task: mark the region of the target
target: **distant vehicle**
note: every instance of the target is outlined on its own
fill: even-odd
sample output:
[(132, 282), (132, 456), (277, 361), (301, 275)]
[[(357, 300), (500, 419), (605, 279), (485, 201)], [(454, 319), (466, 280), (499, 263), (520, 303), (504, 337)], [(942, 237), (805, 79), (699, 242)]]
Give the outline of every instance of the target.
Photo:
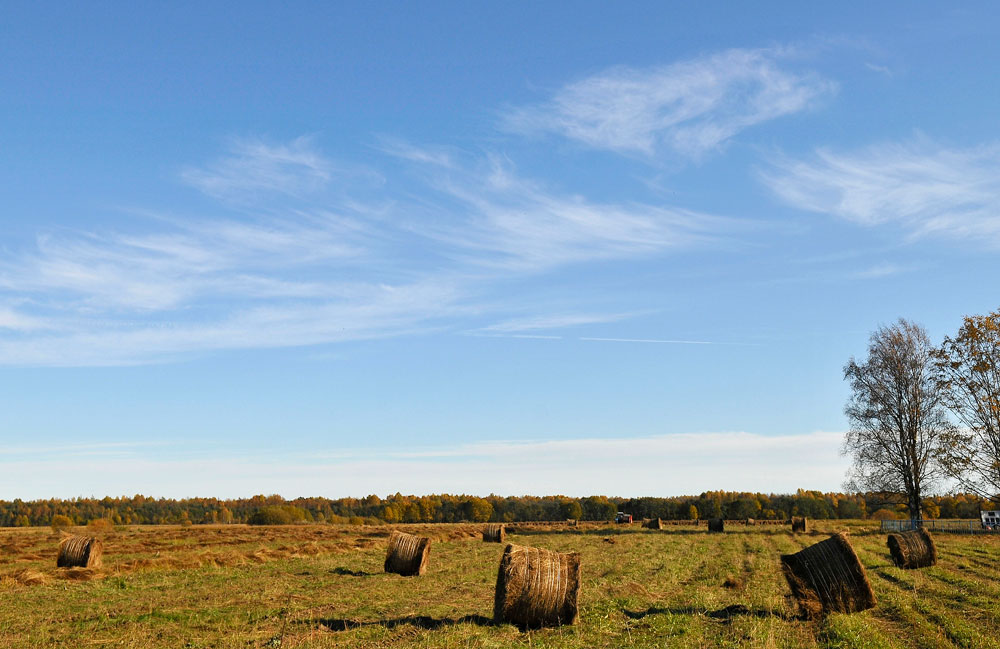
[(617, 512), (615, 519), (615, 523), (622, 524), (628, 523), (632, 523), (633, 519), (631, 514), (627, 514), (623, 512)]
[(1000, 529), (1000, 510), (991, 510), (987, 511), (980, 511), (980, 515), (983, 528), (987, 530), (995, 530)]

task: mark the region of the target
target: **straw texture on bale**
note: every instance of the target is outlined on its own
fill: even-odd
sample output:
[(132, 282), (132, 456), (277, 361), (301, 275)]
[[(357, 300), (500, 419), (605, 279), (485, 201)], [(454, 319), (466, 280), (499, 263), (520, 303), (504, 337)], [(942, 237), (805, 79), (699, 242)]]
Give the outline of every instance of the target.
[(580, 555), (576, 553), (562, 553), (524, 546), (508, 544), (500, 561), (496, 584), (494, 608), (494, 623), (513, 623), (523, 629), (575, 624), (579, 618), (578, 602), (581, 583)]
[(409, 534), (393, 531), (390, 537), (383, 570), (388, 573), (395, 573), (404, 576), (414, 576), (423, 575), (426, 571), (430, 546), (430, 539), (426, 537), (419, 537)]
[(805, 533), (807, 530), (807, 521), (806, 517), (792, 517), (791, 521), (792, 529), (792, 533), (799, 532)]
[(659, 530), (663, 528), (662, 520), (659, 518), (653, 518), (643, 522), (643, 527), (648, 529)]
[(87, 568), (100, 567), (102, 563), (103, 543), (95, 537), (69, 536), (60, 541), (57, 563), (57, 567), (82, 567)]
[(750, 526), (756, 525), (756, 523), (755, 519), (751, 518), (747, 518), (745, 521), (745, 525)]
[(895, 533), (888, 536), (887, 544), (895, 565), (901, 568), (913, 569), (931, 566), (935, 565), (937, 560), (936, 548), (933, 539), (924, 527), (915, 530), (899, 533)]
[(504, 543), (506, 531), (504, 524), (487, 524), (483, 530), (482, 535), (482, 540), (485, 542), (489, 542)]
[(831, 612), (852, 613), (868, 609), (876, 606), (876, 599), (863, 567), (845, 535), (838, 533), (825, 540), (806, 548), (795, 554), (780, 556), (784, 574), (803, 614), (811, 619)]
[(708, 532), (724, 532), (724, 521), (720, 518), (715, 519), (708, 519)]

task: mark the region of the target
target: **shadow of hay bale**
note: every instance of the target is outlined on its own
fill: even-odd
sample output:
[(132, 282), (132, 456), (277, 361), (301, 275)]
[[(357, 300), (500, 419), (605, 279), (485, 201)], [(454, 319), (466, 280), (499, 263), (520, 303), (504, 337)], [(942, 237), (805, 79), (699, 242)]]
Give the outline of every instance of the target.
[(88, 581), (105, 578), (105, 574), (98, 569), (92, 568), (73, 567), (62, 570), (56, 575), (61, 579), (76, 581)]
[(762, 619), (769, 618), (787, 619), (784, 614), (760, 608), (750, 608), (742, 604), (734, 604), (723, 608), (711, 611), (693, 607), (662, 607), (654, 606), (642, 611), (631, 611), (627, 609), (622, 610), (623, 615), (629, 619), (638, 620), (653, 615), (667, 614), (672, 615), (704, 615), (712, 619), (721, 620), (727, 623), (735, 618), (744, 617), (749, 617)]
[(317, 624), (329, 630), (339, 632), (348, 631), (352, 629), (375, 626), (381, 626), (391, 630), (401, 626), (410, 626), (428, 630), (435, 630), (445, 627), (463, 624), (473, 624), (481, 626), (493, 626), (493, 621), (489, 618), (479, 615), (468, 615), (460, 618), (434, 618), (427, 616), (412, 616), (372, 621), (363, 621), (347, 619), (324, 618), (317, 620), (306, 620), (298, 621), (299, 624)]
[(374, 576), (377, 574), (364, 571), (353, 570), (343, 567), (338, 567), (328, 571), (332, 574), (357, 577), (369, 577)]

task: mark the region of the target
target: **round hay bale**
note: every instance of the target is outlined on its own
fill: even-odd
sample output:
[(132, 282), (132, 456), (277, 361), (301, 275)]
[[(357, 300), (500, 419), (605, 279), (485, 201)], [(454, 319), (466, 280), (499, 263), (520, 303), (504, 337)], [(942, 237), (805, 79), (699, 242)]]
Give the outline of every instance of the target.
[(60, 543), (57, 561), (57, 567), (74, 567), (93, 568), (100, 567), (102, 563), (103, 543), (96, 537), (74, 536), (66, 536)]
[(482, 532), (482, 540), (485, 542), (489, 542), (504, 543), (506, 531), (505, 525), (497, 523), (499, 524), (489, 524), (485, 526)]
[(752, 518), (748, 518), (744, 520), (746, 526), (755, 526), (756, 524), (756, 520)]
[(524, 546), (508, 544), (500, 561), (496, 584), (494, 608), (494, 623), (513, 623), (523, 629), (575, 624), (578, 619), (578, 603), (581, 584), (580, 555), (576, 553), (562, 553)]
[(717, 518), (715, 519), (709, 519), (707, 524), (709, 532), (724, 532), (724, 520), (721, 518)]
[(643, 527), (647, 529), (659, 530), (663, 529), (663, 524), (661, 518), (655, 518), (643, 521)]
[(929, 532), (922, 527), (908, 532), (889, 534), (887, 544), (894, 563), (900, 568), (913, 569), (936, 565), (937, 556), (935, 544)]
[(425, 574), (430, 546), (430, 539), (426, 537), (419, 537), (405, 533), (393, 531), (389, 540), (384, 566), (384, 571), (388, 573), (394, 573), (404, 576), (418, 576)]
[(838, 533), (825, 540), (806, 548), (795, 554), (781, 556), (782, 569), (803, 614), (810, 619), (832, 612), (851, 613), (868, 609), (876, 606), (876, 599), (863, 567), (844, 533)]
[(805, 533), (807, 530), (807, 521), (806, 517), (792, 517), (791, 521), (792, 531), (794, 533), (800, 532)]

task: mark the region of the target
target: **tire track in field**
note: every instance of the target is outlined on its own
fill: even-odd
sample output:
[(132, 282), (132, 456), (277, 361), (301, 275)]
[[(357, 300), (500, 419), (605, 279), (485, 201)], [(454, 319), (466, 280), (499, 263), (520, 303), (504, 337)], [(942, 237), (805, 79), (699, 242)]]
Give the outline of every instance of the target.
[[(929, 594), (944, 607), (962, 614), (967, 611), (967, 607), (956, 607), (952, 597), (931, 581), (931, 585), (919, 584), (900, 569), (889, 566), (880, 566), (868, 571), (877, 578), (876, 583), (889, 591), (889, 599), (884, 592), (879, 597), (881, 605), (875, 609), (880, 617), (888, 616), (892, 622), (904, 624), (920, 632), (918, 639), (922, 646), (929, 642), (935, 647), (941, 642), (941, 633), (950, 645), (968, 649), (995, 646), (980, 631), (966, 623), (963, 618), (946, 615), (929, 605), (921, 595)], [(911, 575), (925, 577), (931, 576), (927, 570)], [(860, 551), (870, 553), (866, 548)]]
[(932, 624), (936, 625), (943, 630), (953, 644), (964, 649), (987, 649), (996, 645), (995, 641), (984, 636), (976, 627), (969, 624), (965, 618), (948, 616), (930, 606), (927, 602), (914, 597), (914, 608)]
[(996, 579), (1000, 579), (1000, 569), (998, 571), (997, 560), (994, 556), (993, 560), (975, 557), (970, 557), (954, 551), (943, 551), (938, 550), (939, 559), (947, 559), (951, 560), (957, 565), (960, 561), (977, 567), (980, 574), (991, 576)]
[(858, 543), (853, 546), (871, 579), (874, 575), (873, 585), (875, 589), (878, 604), (872, 613), (892, 630), (890, 637), (912, 638), (920, 649), (948, 649), (967, 646), (955, 642), (954, 635), (916, 611), (914, 606), (915, 592), (915, 584), (890, 571), (896, 570), (883, 554), (880, 547), (877, 551), (868, 543)]
[(928, 578), (953, 588), (957, 588), (970, 593), (974, 596), (983, 598), (987, 600), (997, 601), (998, 596), (996, 591), (981, 583), (961, 576), (950, 571), (946, 572), (942, 568), (939, 572), (931, 570), (926, 573)]
[(818, 647), (814, 625), (795, 619), (797, 604), (793, 601), (780, 567), (780, 553), (775, 534), (755, 534), (744, 539), (744, 549), (749, 569), (745, 594), (752, 610), (768, 611), (772, 617), (760, 620), (756, 625), (747, 625), (754, 630), (748, 633), (747, 627), (734, 626), (731, 635), (733, 646), (741, 646), (747, 635), (755, 637), (767, 627), (767, 646), (804, 647)]
[[(977, 607), (971, 610), (966, 599), (966, 606), (957, 605), (953, 594), (933, 585), (921, 586), (916, 589), (904, 589), (900, 580), (880, 571), (876, 575), (883, 578), (889, 577), (886, 581), (890, 588), (896, 591), (895, 596), (903, 600), (908, 610), (907, 621), (911, 621), (919, 615), (927, 622), (918, 626), (932, 633), (935, 628), (940, 630), (956, 646), (965, 648), (970, 647), (994, 647), (992, 641), (987, 640), (983, 633), (966, 623), (966, 618), (977, 608), (991, 617), (995, 623), (1000, 618)], [(931, 596), (930, 600), (941, 608), (935, 608), (928, 603), (927, 595)], [(947, 615), (946, 611), (956, 613), (958, 617)], [(979, 604), (987, 603), (981, 600)]]

